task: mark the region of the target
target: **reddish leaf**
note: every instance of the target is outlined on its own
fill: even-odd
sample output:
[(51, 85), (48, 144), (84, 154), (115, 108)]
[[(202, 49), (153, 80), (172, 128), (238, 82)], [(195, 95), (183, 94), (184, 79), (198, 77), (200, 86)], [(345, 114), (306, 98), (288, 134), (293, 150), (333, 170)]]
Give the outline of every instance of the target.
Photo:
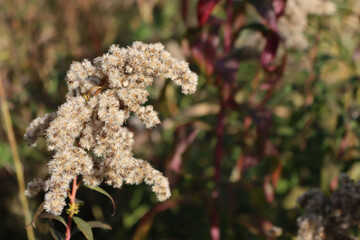
[(240, 219), (240, 224), (244, 225), (251, 232), (255, 234), (263, 236), (263, 239), (274, 239), (274, 237), (278, 237), (282, 235), (282, 229), (276, 226), (270, 221), (261, 216), (253, 214), (245, 215), (244, 213), (242, 221)]
[(175, 149), (174, 153), (169, 163), (168, 170), (172, 171), (166, 174), (169, 176), (170, 180), (170, 185), (173, 186), (177, 178), (178, 177), (171, 173), (174, 173), (179, 174), (181, 170), (182, 160), (182, 156), (192, 142), (193, 142), (199, 131), (199, 130), (195, 128), (190, 128), (189, 130), (189, 126), (183, 125), (179, 127), (178, 128), (175, 133), (178, 137), (180, 135), (181, 137), (177, 143)]
[(216, 131), (216, 136), (217, 140), (215, 148), (215, 158), (214, 156), (215, 167), (214, 180), (217, 185), (220, 179), (221, 166), (221, 162), (223, 155), (224, 152), (223, 145), (224, 125), (225, 121), (225, 109), (223, 105), (222, 105), (220, 109), (220, 111), (217, 118)]
[(256, 129), (258, 141), (258, 147), (257, 154), (260, 161), (263, 157), (265, 152), (265, 148), (268, 137), (270, 133), (272, 121), (272, 113), (266, 108), (262, 106), (257, 107), (252, 109), (249, 109), (249, 113), (254, 122), (256, 126)]
[(272, 5), (274, 10), (277, 17), (278, 18), (283, 15), (286, 5), (286, 1), (288, 0), (272, 0)]
[(233, 15), (232, 0), (228, 0), (227, 3), (226, 9), (227, 17), (226, 22), (224, 28), (224, 49), (226, 53), (229, 53), (231, 48), (232, 38), (232, 28), (231, 30)]
[(278, 151), (271, 141), (267, 141), (266, 143), (265, 150), (265, 155), (271, 157), (279, 158), (279, 153)]
[(280, 162), (274, 171), (271, 175), (271, 182), (273, 187), (275, 188), (277, 186), (278, 180), (279, 180), (281, 176), (282, 168), (283, 167), (281, 163)]
[(259, 88), (267, 91), (266, 95), (261, 104), (261, 105), (265, 105), (268, 100), (270, 99), (277, 84), (281, 79), (283, 75), (285, 68), (287, 60), (287, 54), (285, 53), (282, 58), (282, 60), (279, 66), (270, 66), (272, 67), (267, 70), (271, 70), (270, 74), (266, 74), (265, 79), (266, 77), (266, 81), (264, 83), (260, 84)]
[(241, 29), (244, 25), (246, 21), (245, 9), (242, 7), (234, 7), (234, 6), (232, 7), (233, 11), (233, 15), (231, 24), (232, 30), (232, 35), (231, 39), (232, 39), (231, 45), (233, 45), (235, 41), (238, 37), (241, 31), (240, 31)]
[(348, 138), (349, 124), (346, 124), (345, 127), (344, 133), (343, 133), (341, 142), (336, 154), (336, 159), (341, 160), (348, 146)]
[(194, 41), (191, 47), (191, 51), (194, 58), (198, 63), (199, 64), (201, 69), (209, 76), (213, 74), (214, 70), (215, 61), (216, 49), (219, 44), (219, 37), (217, 33), (217, 28), (210, 32), (211, 33), (204, 32)]
[(197, 14), (199, 25), (200, 26), (204, 25), (207, 21), (211, 14), (215, 6), (218, 4), (219, 0), (199, 0), (197, 7)]
[(266, 175), (264, 179), (264, 183), (263, 188), (264, 186), (264, 191), (265, 197), (268, 203), (270, 203), (274, 201), (274, 191), (273, 187), (271, 183), (271, 179), (269, 175)]
[(210, 227), (212, 228), (211, 229), (210, 231), (211, 235), (211, 239), (213, 240), (217, 240), (220, 239), (220, 231), (219, 226), (215, 225), (214, 225)]
[(244, 120), (244, 133), (243, 137), (245, 138), (247, 134), (247, 132), (249, 129), (251, 125), (252, 121), (251, 117), (247, 116), (246, 116)]
[[(220, 239), (220, 235), (219, 218), (219, 214), (215, 204), (213, 201), (211, 208), (211, 224), (210, 231), (211, 239), (214, 240), (218, 240)], [(213, 192), (213, 197), (216, 198), (218, 198), (218, 192), (216, 191)]]
[(271, 64), (276, 55), (279, 44), (281, 39), (278, 33), (277, 20), (283, 13), (286, 5), (286, 0), (273, 0), (272, 3), (268, 0), (252, 0), (251, 3), (256, 9), (261, 16), (262, 16), (265, 21), (265, 23), (269, 26), (271, 30), (267, 32), (266, 40), (266, 44), (261, 56), (261, 63), (265, 70), (269, 72), (275, 69)]
[(360, 57), (360, 44), (358, 44), (353, 53), (352, 58), (353, 62), (355, 62), (359, 61)]
[(250, 115), (257, 127), (257, 134), (259, 138), (267, 138), (271, 128), (270, 128), (272, 121), (272, 114), (267, 108), (260, 106), (249, 110)]
[(273, 8), (273, 6), (269, 0), (252, 0), (248, 2), (250, 3), (254, 6), (257, 11), (263, 18), (265, 22), (273, 31), (277, 32), (277, 17), (275, 12)]
[(242, 172), (244, 172), (251, 168), (252, 167), (256, 166), (259, 162), (259, 158), (257, 157), (255, 152), (251, 152), (251, 153), (246, 154), (243, 159), (242, 170)]
[(181, 157), (182, 155), (194, 140), (198, 133), (198, 129), (192, 129), (190, 132), (189, 130), (186, 134), (186, 126), (180, 126), (178, 130), (176, 131), (180, 131), (183, 133), (178, 133), (184, 135), (177, 144), (175, 149), (174, 154), (170, 162), (169, 167), (173, 172), (179, 173), (180, 171), (181, 164), (182, 160)]
[(330, 190), (331, 192), (335, 191), (338, 186), (338, 179), (339, 178), (335, 177), (331, 179), (330, 184)]
[(223, 59), (219, 59), (216, 63), (215, 69), (217, 74), (220, 78), (219, 79), (223, 80), (223, 84), (222, 91), (223, 99), (225, 103), (229, 103), (230, 98), (233, 96), (233, 88), (231, 87), (237, 76), (239, 65), (239, 61), (235, 58), (221, 58)]
[(271, 64), (273, 60), (276, 56), (277, 50), (280, 42), (280, 38), (278, 34), (274, 32), (269, 32), (267, 36), (265, 48), (264, 49), (261, 56), (261, 63), (265, 70), (268, 71), (272, 71), (276, 68), (275, 67), (271, 65)]

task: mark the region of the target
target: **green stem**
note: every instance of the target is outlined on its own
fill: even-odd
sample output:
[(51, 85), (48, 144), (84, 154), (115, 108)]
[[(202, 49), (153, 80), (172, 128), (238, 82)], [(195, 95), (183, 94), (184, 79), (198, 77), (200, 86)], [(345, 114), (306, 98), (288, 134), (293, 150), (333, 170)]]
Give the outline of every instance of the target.
[(8, 138), (9, 143), (10, 145), (14, 163), (17, 178), (19, 189), (19, 194), (22, 210), (25, 220), (25, 225), (27, 236), (29, 240), (35, 240), (35, 236), (31, 224), (31, 214), (29, 210), (27, 199), (24, 193), (25, 191), (25, 185), (23, 171), (23, 167), (18, 154), (16, 141), (10, 114), (3, 86), (1, 76), (0, 77), (0, 88), (1, 108), (4, 121)]

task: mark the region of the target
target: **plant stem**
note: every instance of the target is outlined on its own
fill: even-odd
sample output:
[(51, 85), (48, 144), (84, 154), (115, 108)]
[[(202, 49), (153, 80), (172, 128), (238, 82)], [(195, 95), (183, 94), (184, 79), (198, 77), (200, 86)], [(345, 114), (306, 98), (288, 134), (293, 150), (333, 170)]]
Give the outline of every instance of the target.
[(66, 230), (66, 240), (70, 240), (71, 236), (71, 230), (72, 218), (74, 214), (74, 208), (72, 207), (75, 203), (75, 199), (77, 190), (79, 186), (77, 184), (77, 176), (74, 177), (71, 195), (69, 195), (70, 205), (70, 211), (68, 217), (67, 225)]
[(16, 141), (12, 123), (10, 114), (5, 94), (4, 88), (2, 83), (1, 74), (0, 77), (0, 88), (1, 108), (4, 121), (6, 129), (7, 135), (11, 150), (13, 158), (19, 189), (19, 194), (22, 210), (25, 220), (25, 225), (27, 236), (29, 240), (35, 240), (35, 236), (31, 224), (31, 214), (29, 210), (27, 199), (25, 195), (25, 185), (23, 171), (23, 167), (18, 154)]

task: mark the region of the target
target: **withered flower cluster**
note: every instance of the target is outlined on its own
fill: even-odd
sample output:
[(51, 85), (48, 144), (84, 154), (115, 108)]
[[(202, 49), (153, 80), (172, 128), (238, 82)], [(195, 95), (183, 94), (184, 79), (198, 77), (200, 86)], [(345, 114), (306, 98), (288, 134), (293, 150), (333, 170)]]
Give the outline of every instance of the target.
[(49, 179), (44, 180), (37, 178), (29, 183), (25, 194), (29, 197), (36, 195), (40, 190), (46, 191), (44, 210), (55, 215), (61, 214), (64, 207), (70, 182), (78, 175), (82, 175), (85, 185), (98, 186), (102, 181), (117, 188), (121, 188), (122, 184), (139, 184), (143, 181), (151, 186), (159, 201), (164, 201), (170, 197), (169, 181), (157, 170), (144, 160), (134, 158), (132, 153), (133, 133), (128, 130), (124, 124), (132, 111), (149, 129), (160, 123), (157, 113), (151, 105), (142, 106), (147, 100), (149, 94), (145, 88), (153, 83), (154, 77), (162, 75), (180, 85), (184, 94), (191, 94), (195, 92), (197, 85), (197, 75), (190, 71), (187, 63), (173, 58), (164, 48), (162, 44), (145, 44), (141, 42), (134, 42), (129, 48), (120, 48), (116, 45), (112, 45), (108, 53), (96, 58), (91, 62), (86, 59), (81, 62), (73, 62), (67, 74), (66, 80), (68, 88), (65, 103), (60, 106), (56, 113), (51, 113), (32, 121), (26, 131), (25, 136), (27, 143), (34, 146), (39, 136), (45, 136), (49, 150), (55, 151), (53, 158), (48, 164)]
[(285, 45), (290, 48), (301, 50), (308, 48), (308, 42), (304, 34), (305, 31), (308, 25), (308, 15), (333, 15), (336, 11), (336, 6), (333, 2), (326, 0), (287, 0), (284, 14), (279, 20), (279, 31), (281, 35), (285, 41)]
[(360, 228), (360, 181), (356, 184), (345, 174), (341, 174), (339, 180), (341, 185), (337, 190), (332, 193), (330, 198), (327, 197), (319, 190), (314, 189), (307, 192), (297, 200), (304, 211), (304, 215), (298, 218), (298, 227), (299, 225), (298, 236), (298, 240), (337, 240), (358, 239), (347, 232), (352, 227)]

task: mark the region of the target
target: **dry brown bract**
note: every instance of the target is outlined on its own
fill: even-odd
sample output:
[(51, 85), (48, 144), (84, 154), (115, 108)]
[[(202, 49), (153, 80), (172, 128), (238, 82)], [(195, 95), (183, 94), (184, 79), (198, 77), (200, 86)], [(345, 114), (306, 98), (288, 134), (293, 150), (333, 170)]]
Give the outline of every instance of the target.
[[(180, 85), (184, 94), (191, 94), (195, 92), (197, 84), (197, 75), (190, 71), (187, 63), (173, 58), (164, 48), (162, 44), (145, 44), (141, 42), (136, 42), (127, 48), (120, 48), (116, 45), (112, 45), (109, 52), (91, 62), (86, 59), (81, 62), (72, 63), (66, 79), (68, 90), (65, 103), (59, 107), (58, 111), (33, 120), (26, 131), (25, 138), (29, 145), (35, 145), (37, 138), (42, 135), (46, 136), (49, 150), (55, 150), (54, 158), (48, 163), (49, 179), (43, 181), (37, 178), (28, 184), (26, 195), (31, 197), (37, 194), (41, 189), (47, 191), (45, 198), (45, 210), (55, 215), (61, 214), (65, 204), (69, 183), (78, 175), (82, 175), (84, 183), (91, 186), (99, 185), (102, 181), (117, 188), (121, 187), (123, 183), (132, 184), (138, 184), (144, 181), (151, 186), (160, 201), (164, 201), (170, 197), (169, 181), (157, 170), (153, 169), (148, 162), (134, 158), (132, 153), (133, 135), (124, 125), (132, 111), (149, 128), (160, 123), (157, 112), (150, 106), (142, 106), (147, 100), (149, 94), (145, 88), (153, 83), (153, 78), (162, 74)], [(102, 160), (96, 161), (89, 156), (90, 151)]]

